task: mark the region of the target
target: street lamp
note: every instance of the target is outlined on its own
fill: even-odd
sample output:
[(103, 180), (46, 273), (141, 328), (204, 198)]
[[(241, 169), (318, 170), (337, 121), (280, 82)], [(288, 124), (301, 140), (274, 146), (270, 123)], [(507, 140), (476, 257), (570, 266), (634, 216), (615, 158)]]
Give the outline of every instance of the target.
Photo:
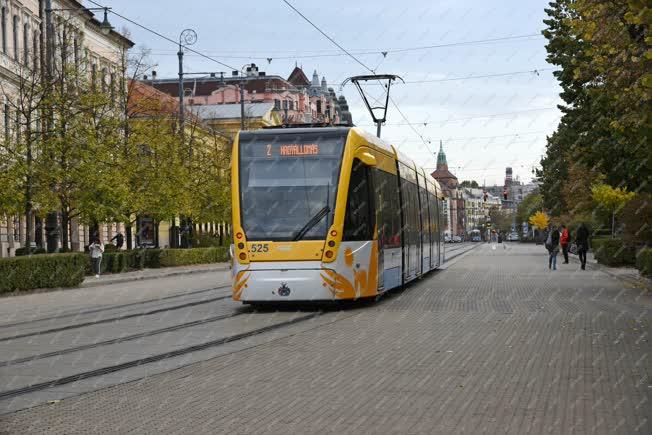
[(242, 76), (239, 88), (240, 95), (241, 115), (241, 130), (245, 131), (245, 113), (244, 90), (245, 78), (246, 74), (245, 69), (252, 66), (254, 64), (245, 64), (241, 69)]
[(179, 51), (177, 52), (179, 63), (179, 130), (182, 137), (184, 132), (184, 88), (183, 79), (184, 75), (183, 68), (183, 47), (195, 44), (197, 40), (197, 33), (192, 29), (185, 29), (180, 33), (179, 40)]

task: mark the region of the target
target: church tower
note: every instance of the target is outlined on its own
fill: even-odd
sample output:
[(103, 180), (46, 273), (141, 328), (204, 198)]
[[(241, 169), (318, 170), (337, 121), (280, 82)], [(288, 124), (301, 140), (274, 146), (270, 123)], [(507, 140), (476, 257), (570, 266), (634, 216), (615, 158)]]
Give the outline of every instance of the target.
[(441, 140), (440, 142), (440, 148), (437, 157), (437, 168), (436, 166), (437, 171), (447, 171), (448, 169), (446, 156), (443, 150), (443, 145)]

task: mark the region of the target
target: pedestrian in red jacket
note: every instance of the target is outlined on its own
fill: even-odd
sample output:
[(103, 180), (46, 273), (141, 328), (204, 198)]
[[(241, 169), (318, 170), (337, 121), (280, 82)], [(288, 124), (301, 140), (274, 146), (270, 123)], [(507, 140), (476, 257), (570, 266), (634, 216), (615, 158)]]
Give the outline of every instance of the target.
[(561, 226), (562, 230), (561, 232), (560, 243), (561, 245), (564, 258), (564, 263), (562, 264), (567, 264), (569, 263), (568, 256), (568, 247), (570, 239), (570, 235), (568, 230), (566, 226), (562, 224)]

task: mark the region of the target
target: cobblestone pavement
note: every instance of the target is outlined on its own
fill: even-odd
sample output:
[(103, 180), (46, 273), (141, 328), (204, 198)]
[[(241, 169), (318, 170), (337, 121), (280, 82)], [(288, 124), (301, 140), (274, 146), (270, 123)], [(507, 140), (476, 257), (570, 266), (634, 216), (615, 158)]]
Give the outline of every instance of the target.
[(360, 433), (650, 433), (652, 383), (649, 341), (652, 299), (644, 285), (617, 280), (601, 271), (580, 271), (577, 264), (559, 265), (559, 271), (548, 271), (545, 251), (539, 246), (512, 244), (493, 248), (486, 244), (457, 259), (454, 264), (375, 304), (343, 314), (337, 312), (324, 314), (329, 321), (244, 349), (154, 376), (0, 417), (0, 431), (8, 433), (50, 432), (61, 433), (103, 432), (136, 433), (307, 433)]

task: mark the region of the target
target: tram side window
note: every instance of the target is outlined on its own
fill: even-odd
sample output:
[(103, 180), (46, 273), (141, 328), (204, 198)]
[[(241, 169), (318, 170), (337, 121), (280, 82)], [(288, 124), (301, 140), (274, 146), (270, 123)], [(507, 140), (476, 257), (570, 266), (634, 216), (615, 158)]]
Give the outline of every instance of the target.
[(429, 243), (431, 227), (431, 223), (429, 213), (429, 206), (427, 200), (427, 190), (423, 187), (419, 187), (419, 195), (421, 210), (421, 223), (422, 221), (421, 234), (422, 242), (424, 245)]
[(437, 200), (434, 194), (428, 194), (430, 208), (431, 226), (431, 242), (435, 243), (439, 242), (439, 228), (438, 221), (439, 217), (438, 213)]
[(411, 245), (416, 245), (419, 241), (419, 215), (418, 190), (417, 185), (404, 179), (401, 178), (403, 198), (403, 202), (402, 206), (404, 211), (405, 221), (405, 243)]
[(398, 185), (398, 176), (378, 169), (372, 169), (375, 193), (375, 202), (378, 215), (379, 230), (378, 235), (381, 247), (390, 248), (399, 248), (401, 245), (400, 232), (401, 224)]
[(372, 239), (372, 233), (375, 222), (375, 217), (370, 196), (369, 168), (356, 158), (353, 163), (350, 180), (344, 226), (343, 241), (360, 241)]

